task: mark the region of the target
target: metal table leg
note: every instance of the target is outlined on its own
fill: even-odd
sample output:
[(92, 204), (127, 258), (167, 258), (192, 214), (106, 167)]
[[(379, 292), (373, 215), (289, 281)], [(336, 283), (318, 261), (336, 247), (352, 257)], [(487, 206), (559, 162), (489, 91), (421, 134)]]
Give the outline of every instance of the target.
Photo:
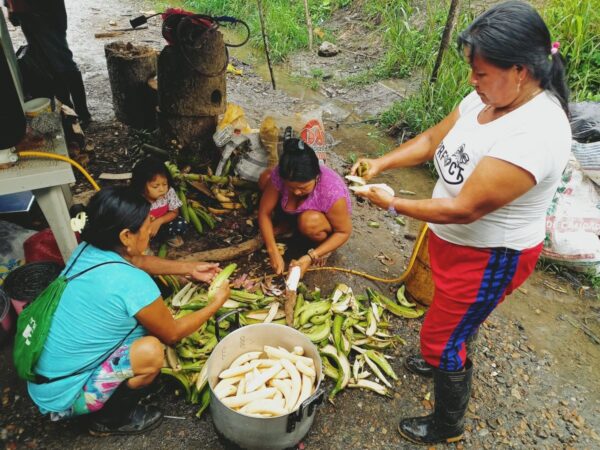
[(66, 204), (68, 209), (72, 207), (73, 201), (72, 193), (69, 184), (65, 184), (61, 186), (61, 187), (64, 197)]
[(55, 186), (34, 190), (33, 192), (44, 215), (53, 233), (64, 261), (66, 262), (77, 245), (75, 235), (70, 226), (70, 218), (63, 191), (61, 186)]

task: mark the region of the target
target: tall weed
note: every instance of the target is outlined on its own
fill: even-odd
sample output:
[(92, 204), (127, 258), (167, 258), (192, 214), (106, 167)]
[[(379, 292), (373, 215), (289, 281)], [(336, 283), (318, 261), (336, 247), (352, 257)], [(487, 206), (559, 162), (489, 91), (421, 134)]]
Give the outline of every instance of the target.
[(591, 100), (600, 101), (600, 0), (550, 0), (542, 12), (554, 39), (560, 42), (561, 46), (560, 50), (567, 61), (567, 71), (569, 83), (574, 101)]
[[(275, 62), (283, 60), (290, 53), (308, 46), (308, 35), (305, 20), (305, 13), (302, 1), (279, 0), (267, 0), (262, 2), (269, 39), (271, 57)], [(257, 6), (257, 2), (252, 0), (185, 0), (185, 5), (189, 8), (200, 13), (205, 13), (215, 15), (232, 15), (247, 22), (251, 31), (251, 45), (262, 47), (262, 38)], [(337, 9), (348, 4), (349, 0), (310, 0), (311, 17), (314, 27), (319, 25)]]
[[(414, 74), (419, 68), (424, 75), (422, 84), (418, 92), (409, 98), (393, 105), (391, 109), (381, 115), (381, 121), (384, 126), (394, 125), (408, 128), (414, 133), (419, 133), (434, 125), (453, 109), (468, 90), (468, 67), (455, 50), (456, 34), (465, 28), (475, 17), (468, 3), (460, 12), (451, 43), (451, 48), (445, 53), (443, 62), (436, 84), (432, 86), (428, 79), (431, 72), (445, 18), (443, 14), (447, 9), (447, 2), (437, 2), (427, 1), (427, 18), (424, 22), (427, 25), (419, 29), (412, 26), (412, 31), (398, 38), (396, 46), (391, 47), (385, 58), (378, 67), (386, 67), (387, 62), (396, 59), (406, 61), (408, 57), (400, 55), (417, 54), (421, 56), (407, 65)], [(555, 40), (561, 42), (561, 52), (567, 61), (567, 77), (572, 96), (571, 101), (592, 100), (600, 101), (600, 0), (549, 0), (541, 12)], [(379, 9), (385, 23), (394, 16), (390, 12), (390, 7)], [(389, 70), (373, 71), (373, 75), (389, 76), (394, 73)], [(410, 27), (410, 19), (404, 22), (405, 27)], [(398, 5), (404, 7), (405, 1), (398, 1)], [(400, 69), (399, 74), (404, 73), (408, 69)]]

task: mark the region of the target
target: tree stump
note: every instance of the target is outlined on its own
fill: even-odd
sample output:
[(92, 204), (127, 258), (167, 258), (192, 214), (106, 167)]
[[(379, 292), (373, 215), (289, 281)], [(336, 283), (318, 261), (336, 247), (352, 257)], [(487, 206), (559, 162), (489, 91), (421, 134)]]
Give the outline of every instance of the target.
[(190, 164), (193, 166), (199, 165), (219, 158), (219, 153), (212, 139), (213, 134), (215, 133), (218, 119), (218, 116), (177, 116), (164, 114), (159, 110), (157, 115), (161, 142), (164, 148), (173, 148), (174, 144), (181, 146), (176, 149), (177, 159), (180, 164)]
[(165, 114), (183, 116), (217, 116), (224, 113), (226, 108), (226, 74), (227, 56), (222, 34), (217, 31), (208, 31), (202, 34), (202, 40), (197, 44), (198, 48), (194, 48), (175, 46), (166, 46), (162, 51), (158, 59), (158, 102), (160, 111)]
[(222, 34), (216, 30), (207, 30), (193, 37), (191, 44), (187, 41), (164, 47), (158, 58), (158, 124), (163, 145), (173, 147), (174, 140), (178, 146), (178, 162), (195, 166), (218, 161), (219, 155), (212, 138), (215, 132), (219, 114), (224, 113), (226, 108), (226, 69), (228, 61), (227, 53)]
[(113, 100), (113, 109), (118, 120), (135, 128), (141, 128), (154, 129), (156, 124), (156, 99), (153, 100), (147, 83), (150, 78), (156, 75), (157, 63), (156, 51), (152, 47), (135, 45), (120, 41), (111, 43), (105, 45), (105, 52)]

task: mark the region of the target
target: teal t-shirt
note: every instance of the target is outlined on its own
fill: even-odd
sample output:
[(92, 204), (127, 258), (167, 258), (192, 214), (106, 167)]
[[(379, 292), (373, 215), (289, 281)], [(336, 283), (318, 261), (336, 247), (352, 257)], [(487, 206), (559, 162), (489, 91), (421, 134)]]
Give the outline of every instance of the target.
[[(44, 348), (36, 367), (36, 372), (51, 379), (73, 373), (97, 361), (104, 355), (121, 342), (137, 324), (134, 315), (160, 297), (160, 291), (150, 276), (142, 270), (130, 265), (120, 264), (108, 264), (92, 270), (70, 281), (67, 285), (56, 310)], [(96, 367), (84, 373), (46, 384), (28, 383), (28, 392), (43, 413), (63, 411), (69, 409)], [(83, 242), (73, 253), (66, 267), (70, 267), (77, 255), (81, 254), (69, 272), (69, 277), (97, 264), (108, 261), (128, 262), (115, 252), (102, 250)], [(127, 339), (126, 344), (147, 334), (146, 330), (140, 324)]]

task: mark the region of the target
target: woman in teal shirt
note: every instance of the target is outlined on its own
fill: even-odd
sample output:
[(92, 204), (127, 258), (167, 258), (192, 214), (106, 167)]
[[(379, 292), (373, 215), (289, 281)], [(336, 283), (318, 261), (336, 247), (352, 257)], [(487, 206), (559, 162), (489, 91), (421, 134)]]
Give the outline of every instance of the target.
[(141, 196), (128, 188), (119, 187), (103, 189), (93, 197), (87, 209), (88, 221), (82, 233), (82, 243), (73, 253), (65, 268), (69, 276), (80, 274), (69, 282), (62, 296), (36, 369), (37, 373), (51, 380), (45, 384), (28, 383), (29, 394), (43, 413), (50, 413), (52, 420), (93, 413), (89, 432), (101, 435), (139, 433), (157, 426), (163, 415), (156, 407), (142, 407), (137, 404), (143, 394), (141, 389), (153, 381), (163, 365), (163, 344), (172, 345), (195, 331), (214, 314), (228, 298), (229, 287), (222, 288), (215, 301), (203, 309), (176, 320), (171, 315), (150, 275), (177, 274), (208, 283), (219, 269), (217, 264), (170, 261), (142, 254), (148, 246), (150, 221), (149, 214), (150, 204)]

